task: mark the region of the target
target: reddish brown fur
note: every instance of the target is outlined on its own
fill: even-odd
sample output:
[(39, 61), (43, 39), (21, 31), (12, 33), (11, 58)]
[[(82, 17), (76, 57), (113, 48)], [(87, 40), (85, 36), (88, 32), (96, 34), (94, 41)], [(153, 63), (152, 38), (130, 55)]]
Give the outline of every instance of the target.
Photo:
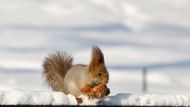
[[(105, 84), (107, 84), (109, 80), (109, 74), (106, 68), (104, 60), (104, 56), (101, 50), (96, 46), (95, 45), (92, 49), (91, 61), (89, 65), (88, 66), (80, 64), (74, 65), (72, 65), (73, 59), (71, 56), (64, 53), (57, 52), (57, 54), (51, 55), (44, 60), (43, 66), (44, 70), (43, 71), (43, 76), (45, 77), (46, 81), (49, 85), (54, 91), (61, 91), (68, 94), (69, 93), (73, 93), (77, 98), (81, 93), (86, 94), (90, 94), (95, 98), (100, 98), (109, 94), (109, 90)], [(72, 85), (69, 85), (70, 81), (74, 81)], [(78, 86), (82, 86), (83, 87), (78, 87)], [(81, 102), (79, 98), (79, 102)]]
[(47, 58), (45, 60), (43, 64), (44, 71), (43, 74), (44, 78), (45, 76), (46, 81), (49, 85), (54, 91), (63, 91), (63, 80), (67, 71), (72, 67), (72, 63), (73, 61), (72, 57), (68, 55), (65, 53), (56, 52), (58, 53), (54, 55), (51, 55)]
[(96, 46), (95, 45), (92, 49), (91, 61), (89, 67), (89, 71), (94, 71), (99, 65), (103, 64), (104, 66), (104, 56), (101, 50)]
[(92, 87), (89, 85), (84, 86), (82, 89), (80, 89), (82, 93), (87, 94), (91, 92), (92, 91)]
[[(89, 65), (89, 71), (93, 78), (97, 78), (97, 83), (98, 81), (97, 85), (101, 83), (105, 84), (108, 83), (109, 79), (109, 74), (106, 68), (104, 60), (104, 56), (101, 50), (96, 46), (95, 45), (92, 49), (91, 61)], [(100, 77), (98, 74), (99, 72), (101, 75)]]

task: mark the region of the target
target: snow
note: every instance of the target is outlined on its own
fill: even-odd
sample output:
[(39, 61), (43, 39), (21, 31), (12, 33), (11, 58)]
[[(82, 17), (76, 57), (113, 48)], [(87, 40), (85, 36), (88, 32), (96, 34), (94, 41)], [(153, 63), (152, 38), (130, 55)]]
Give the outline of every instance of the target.
[(1, 100), (0, 104), (3, 105), (25, 105), (29, 104), (34, 105), (64, 105), (71, 104), (69, 105), (76, 104), (78, 103), (73, 99), (76, 99), (72, 96), (68, 95), (68, 96), (60, 92), (54, 92), (40, 91), (42, 92), (38, 91), (26, 91), (15, 89), (16, 90), (5, 91), (1, 91)]
[(165, 95), (157, 94), (152, 94), (138, 95), (134, 95), (125, 93), (121, 93), (114, 96), (109, 96), (105, 98), (102, 102), (102, 104), (109, 105), (134, 105), (143, 106), (141, 105), (151, 106), (155, 105), (160, 106), (189, 106), (190, 102), (190, 96), (188, 95), (171, 95), (163, 94)]
[[(88, 99), (88, 97), (84, 95), (79, 96), (83, 99), (83, 103), (79, 104), (82, 105), (136, 105), (140, 106), (144, 105), (148, 106), (152, 105), (163, 106), (190, 106), (190, 95), (172, 95), (150, 94), (140, 95), (136, 95), (125, 93), (119, 93), (119, 94), (112, 96), (107, 96), (101, 99)], [(4, 91), (0, 91), (0, 105), (78, 105), (77, 101), (76, 101), (75, 97), (70, 94), (69, 95), (65, 95), (65, 94), (61, 92), (43, 91), (28, 91), (15, 89), (15, 90)]]

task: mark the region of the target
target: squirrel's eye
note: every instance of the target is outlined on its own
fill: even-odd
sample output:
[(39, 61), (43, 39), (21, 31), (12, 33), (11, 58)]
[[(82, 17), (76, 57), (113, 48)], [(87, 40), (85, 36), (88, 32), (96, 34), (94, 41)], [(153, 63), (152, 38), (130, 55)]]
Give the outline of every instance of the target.
[(98, 73), (99, 76), (101, 76), (101, 73)]

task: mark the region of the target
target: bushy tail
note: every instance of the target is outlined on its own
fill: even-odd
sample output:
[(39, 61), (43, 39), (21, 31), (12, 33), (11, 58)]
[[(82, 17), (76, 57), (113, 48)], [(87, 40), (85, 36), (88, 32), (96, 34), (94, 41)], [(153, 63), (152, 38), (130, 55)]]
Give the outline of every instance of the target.
[(44, 76), (46, 81), (51, 88), (55, 91), (63, 91), (63, 84), (64, 86), (63, 81), (65, 76), (67, 72), (72, 66), (73, 58), (69, 55), (65, 53), (57, 52), (58, 53), (48, 56), (50, 57), (45, 58), (45, 59), (42, 66), (43, 66), (43, 76)]

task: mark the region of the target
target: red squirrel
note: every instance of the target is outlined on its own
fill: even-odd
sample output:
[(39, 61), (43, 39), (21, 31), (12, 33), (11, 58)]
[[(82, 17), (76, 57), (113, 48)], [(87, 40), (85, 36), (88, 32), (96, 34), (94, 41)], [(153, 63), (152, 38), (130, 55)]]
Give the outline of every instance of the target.
[(77, 99), (77, 100), (81, 100), (79, 97), (80, 95), (85, 94), (89, 96), (91, 97), (89, 98), (101, 98), (108, 95), (110, 91), (106, 84), (108, 83), (109, 79), (109, 74), (105, 65), (104, 56), (100, 48), (96, 46), (93, 46), (92, 49), (91, 61), (89, 65), (78, 64), (74, 65), (72, 64), (73, 60), (73, 58), (69, 55), (65, 53), (58, 52), (49, 56), (44, 60), (43, 65), (43, 77), (44, 75), (46, 81), (51, 88), (55, 91), (60, 91), (65, 93), (66, 94), (70, 94), (74, 95)]

